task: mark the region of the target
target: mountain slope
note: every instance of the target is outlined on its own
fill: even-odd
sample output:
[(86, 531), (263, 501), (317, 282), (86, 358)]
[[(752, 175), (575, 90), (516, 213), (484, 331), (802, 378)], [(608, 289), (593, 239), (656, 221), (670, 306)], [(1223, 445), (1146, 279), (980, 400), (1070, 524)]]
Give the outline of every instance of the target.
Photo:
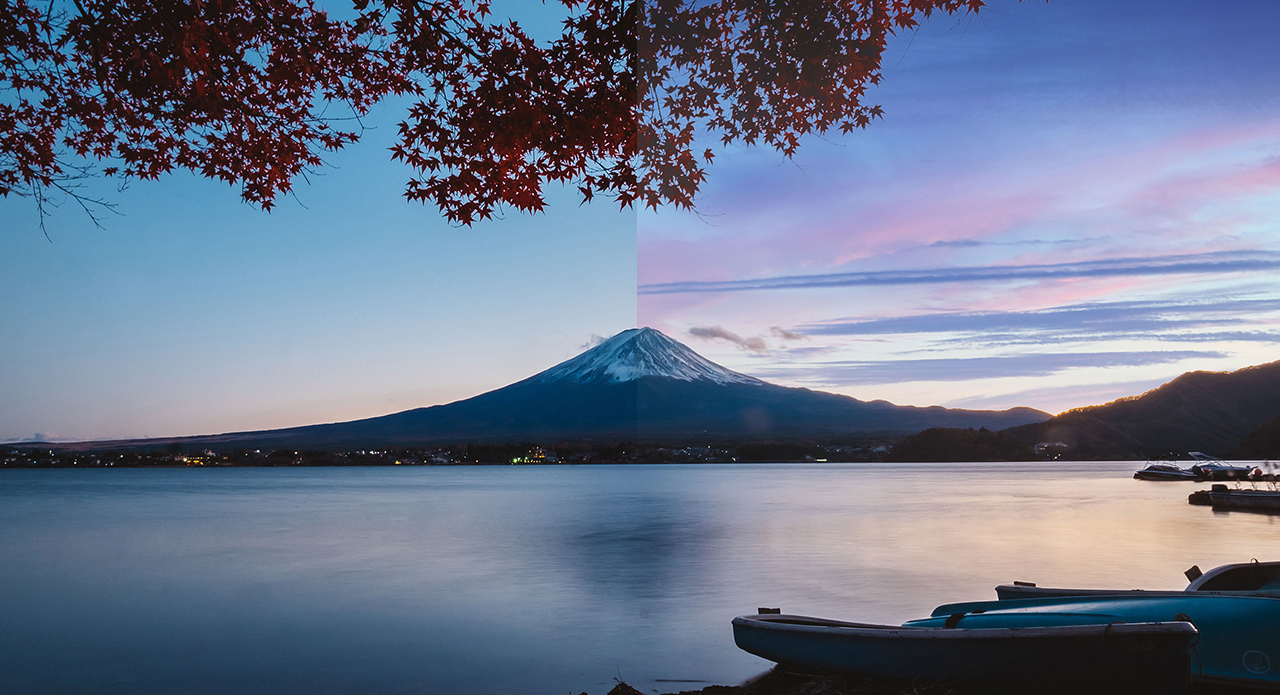
[(1280, 414), (1280, 361), (1227, 372), (1189, 372), (1143, 395), (1119, 400), (1107, 404), (1071, 410), (1044, 422), (1011, 428), (1006, 433), (1028, 444), (1057, 441), (1068, 444), (1067, 456), (1075, 458), (1142, 458), (1173, 452), (1201, 451), (1216, 456), (1225, 456), (1240, 443), (1244, 436)]
[(626, 330), (588, 351), (525, 380), (462, 401), (350, 422), (167, 440), (211, 447), (350, 449), (373, 447), (519, 441), (680, 442), (723, 440), (766, 440), (908, 434), (934, 426), (1003, 428), (1047, 419), (1048, 414), (1025, 407), (996, 412), (898, 406), (882, 401), (863, 402), (846, 396), (774, 385), (719, 366), (654, 329)]

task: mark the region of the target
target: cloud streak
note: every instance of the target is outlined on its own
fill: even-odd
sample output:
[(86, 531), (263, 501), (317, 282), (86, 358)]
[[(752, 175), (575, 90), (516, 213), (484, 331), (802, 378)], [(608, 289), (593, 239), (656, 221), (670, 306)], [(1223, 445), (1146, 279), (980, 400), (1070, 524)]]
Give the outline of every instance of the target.
[(836, 361), (791, 368), (785, 367), (755, 370), (762, 379), (778, 378), (839, 387), (872, 385), (924, 381), (964, 381), (1008, 377), (1032, 377), (1049, 376), (1067, 369), (1146, 366), (1172, 363), (1190, 359), (1214, 359), (1225, 357), (1224, 353), (1213, 351), (1144, 351), (1136, 352), (1057, 353), (963, 358), (948, 358), (861, 362), (851, 361)]
[(768, 346), (761, 337), (752, 337), (744, 338), (717, 325), (705, 327), (692, 327), (686, 332), (692, 337), (710, 340), (722, 340), (736, 345), (741, 349), (759, 354), (768, 353)]
[(1026, 280), (1193, 274), (1220, 274), (1263, 271), (1280, 269), (1280, 254), (1259, 251), (1255, 252), (1226, 251), (1213, 253), (1140, 258), (1122, 258), (1051, 264), (1003, 265), (833, 273), (722, 281), (693, 281), (646, 284), (638, 287), (639, 294), (720, 293), (767, 290), (808, 289), (865, 286), (908, 285)]
[(789, 331), (778, 326), (774, 326), (770, 328), (772, 335), (784, 341), (794, 342), (804, 340), (811, 340), (808, 336), (797, 332)]
[[(1252, 299), (1225, 298), (1211, 301), (1131, 301), (1091, 303), (1024, 311), (950, 312), (849, 321), (839, 321), (805, 326), (803, 330), (812, 335), (876, 335), (981, 332), (986, 334), (1015, 331), (1036, 331), (1042, 338), (1044, 332), (1068, 331), (1078, 335), (1094, 335), (1115, 333), (1140, 334), (1150, 338), (1155, 331), (1232, 326), (1238, 325), (1243, 317), (1253, 319), (1263, 313), (1280, 311), (1280, 298)], [(1269, 340), (1273, 334), (1263, 331), (1232, 331), (1236, 339)]]

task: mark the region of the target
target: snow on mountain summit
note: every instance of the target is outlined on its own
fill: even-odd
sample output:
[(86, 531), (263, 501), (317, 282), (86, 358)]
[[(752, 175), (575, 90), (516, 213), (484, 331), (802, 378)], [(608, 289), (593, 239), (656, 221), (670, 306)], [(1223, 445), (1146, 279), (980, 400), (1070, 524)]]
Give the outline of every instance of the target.
[(578, 356), (557, 365), (532, 378), (539, 382), (569, 381), (578, 383), (604, 381), (618, 383), (632, 381), (645, 376), (663, 377), (685, 381), (709, 381), (721, 384), (739, 384), (762, 385), (763, 381), (722, 367), (704, 358), (689, 348), (654, 329), (646, 328), (625, 330)]

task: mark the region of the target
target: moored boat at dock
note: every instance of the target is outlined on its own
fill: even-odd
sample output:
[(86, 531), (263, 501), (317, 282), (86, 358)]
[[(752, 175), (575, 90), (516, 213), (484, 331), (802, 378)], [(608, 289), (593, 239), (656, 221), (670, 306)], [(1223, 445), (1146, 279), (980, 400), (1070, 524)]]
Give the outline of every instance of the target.
[(1198, 452), (1193, 451), (1188, 454), (1198, 462), (1191, 467), (1191, 471), (1197, 474), (1203, 480), (1244, 480), (1254, 475), (1255, 467), (1250, 465), (1234, 465), (1220, 459)]
[(1280, 513), (1280, 491), (1274, 490), (1240, 489), (1231, 489), (1223, 484), (1215, 484), (1208, 490), (1197, 491), (1188, 496), (1188, 502), (1193, 505), (1211, 506), (1216, 510), (1227, 510), (1250, 511), (1270, 513)]
[(1188, 480), (1195, 481), (1202, 479), (1197, 473), (1189, 469), (1185, 469), (1171, 463), (1159, 462), (1148, 463), (1144, 468), (1134, 473), (1134, 478), (1139, 480), (1170, 481)]
[(1140, 480), (1159, 481), (1190, 481), (1245, 480), (1262, 473), (1252, 465), (1233, 464), (1200, 452), (1193, 451), (1188, 454), (1196, 463), (1184, 469), (1168, 458), (1148, 462), (1145, 467), (1134, 473), (1133, 477)]

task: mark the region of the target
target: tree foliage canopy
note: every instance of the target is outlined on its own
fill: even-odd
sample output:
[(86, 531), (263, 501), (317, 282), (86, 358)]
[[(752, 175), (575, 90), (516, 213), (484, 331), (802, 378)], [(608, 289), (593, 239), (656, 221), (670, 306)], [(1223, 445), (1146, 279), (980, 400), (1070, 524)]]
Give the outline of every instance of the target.
[(413, 169), (405, 197), (434, 204), (453, 222), (469, 224), (507, 206), (527, 212), (544, 208), (543, 187), (548, 181), (574, 184), (587, 201), (600, 194), (627, 205), (691, 207), (714, 152), (695, 150), (702, 132), (727, 143), (766, 144), (790, 157), (805, 134), (866, 127), (882, 110), (862, 101), (867, 88), (880, 80), (881, 58), (889, 36), (913, 28), (933, 13), (977, 12), (983, 0), (559, 0), (567, 12), (559, 38), (538, 43), (519, 24), (494, 18), (488, 0), (356, 0), (350, 18), (336, 21), (311, 0), (0, 0), (0, 193), (32, 196), (41, 207), (58, 190), (95, 212), (93, 202), (77, 193), (80, 179), (94, 175), (147, 179), (181, 168), (240, 185), (242, 199), (269, 209), (298, 177), (322, 165), (322, 155), (359, 139), (359, 118), (388, 94), (413, 97), (391, 155)]

